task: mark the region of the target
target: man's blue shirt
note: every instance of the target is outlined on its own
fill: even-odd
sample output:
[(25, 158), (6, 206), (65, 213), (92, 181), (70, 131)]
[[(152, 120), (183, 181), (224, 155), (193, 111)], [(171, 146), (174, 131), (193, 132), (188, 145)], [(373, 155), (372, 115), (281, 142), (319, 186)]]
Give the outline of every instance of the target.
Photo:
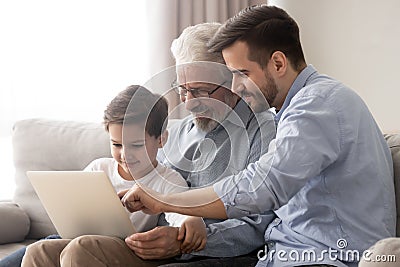
[[(282, 108), (277, 114), (278, 125), (276, 139), (272, 141), (268, 152), (242, 172), (219, 182), (214, 185), (214, 189), (224, 203), (229, 217), (236, 217), (270, 210), (274, 210), (278, 218), (270, 224), (265, 233), (265, 238), (270, 250), (275, 252), (273, 258), (258, 262), (260, 266), (297, 266), (301, 262), (314, 261), (294, 257), (306, 251), (316, 254), (318, 264), (331, 264), (337, 266), (357, 266), (356, 259), (352, 259), (350, 253), (355, 251), (361, 256), (363, 251), (380, 239), (395, 235), (395, 226), (396, 218), (392, 160), (389, 148), (366, 105), (356, 93), (332, 78), (319, 74), (312, 66), (308, 66), (299, 74), (289, 91)], [(342, 250), (331, 257), (325, 251)], [(277, 256), (284, 253), (292, 253), (292, 263), (288, 254)]]

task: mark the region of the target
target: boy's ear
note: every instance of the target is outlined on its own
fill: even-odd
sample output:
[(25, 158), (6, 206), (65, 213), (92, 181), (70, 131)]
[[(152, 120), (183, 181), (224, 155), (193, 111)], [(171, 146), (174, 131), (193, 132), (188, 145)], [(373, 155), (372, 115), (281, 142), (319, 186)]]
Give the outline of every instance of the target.
[(166, 143), (167, 142), (169, 133), (168, 130), (165, 130), (161, 135), (159, 141), (159, 148), (162, 148)]

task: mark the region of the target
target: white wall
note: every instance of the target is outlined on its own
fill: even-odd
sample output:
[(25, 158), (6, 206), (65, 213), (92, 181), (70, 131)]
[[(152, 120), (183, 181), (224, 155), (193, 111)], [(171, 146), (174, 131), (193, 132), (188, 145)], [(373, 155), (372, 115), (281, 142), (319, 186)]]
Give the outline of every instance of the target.
[(307, 63), (312, 64), (321, 72), (337, 78), (354, 89), (362, 97), (369, 107), (379, 125), (384, 132), (400, 132), (400, 86), (398, 82), (400, 75), (400, 1), (396, 0), (303, 0), (269, 0), (268, 4), (282, 7), (298, 22), (302, 41)]
[(131, 84), (144, 84), (149, 78), (146, 41), (147, 37), (145, 4), (145, 0), (121, 0), (117, 1), (81, 0), (58, 1), (48, 0), (21, 0), (17, 1), (0, 1), (0, 165), (1, 169), (0, 186), (0, 199), (11, 199), (15, 187), (13, 176), (15, 171), (12, 162), (11, 132), (14, 121), (34, 117), (42, 117), (54, 119), (90, 121), (101, 122), (105, 107), (116, 94)]
[(0, 1), (0, 136), (9, 136), (14, 121), (31, 117), (42, 117), (58, 119), (92, 121), (101, 122), (104, 108), (116, 94), (130, 84), (142, 84), (149, 78), (148, 74), (147, 47), (145, 43), (147, 36), (146, 28), (142, 24), (145, 19), (145, 1), (120, 0), (116, 3), (107, 1), (89, 0), (82, 1), (78, 0), (61, 1), (43, 0), (21, 0), (19, 1)]

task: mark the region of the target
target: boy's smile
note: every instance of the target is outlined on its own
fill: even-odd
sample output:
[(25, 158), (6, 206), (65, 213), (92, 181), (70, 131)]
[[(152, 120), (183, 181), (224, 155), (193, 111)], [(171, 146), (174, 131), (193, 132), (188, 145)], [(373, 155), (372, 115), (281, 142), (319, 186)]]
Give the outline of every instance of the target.
[(113, 157), (119, 164), (119, 173), (124, 179), (128, 180), (139, 179), (151, 172), (157, 165), (156, 155), (161, 145), (159, 141), (160, 138), (153, 137), (144, 132), (144, 125), (140, 124), (130, 124), (126, 125), (118, 124), (110, 124), (109, 127), (110, 143), (111, 153)]

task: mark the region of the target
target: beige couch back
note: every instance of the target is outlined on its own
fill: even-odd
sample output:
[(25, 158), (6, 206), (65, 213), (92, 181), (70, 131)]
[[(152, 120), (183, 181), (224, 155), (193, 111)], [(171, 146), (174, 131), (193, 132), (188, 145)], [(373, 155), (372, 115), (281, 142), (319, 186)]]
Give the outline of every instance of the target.
[(15, 178), (16, 184), (16, 190), (14, 196), (14, 202), (18, 203), (28, 214), (31, 222), (31, 227), (27, 238), (39, 238), (56, 233), (55, 229), (26, 176), (26, 171), (31, 170), (81, 170), (94, 159), (102, 157), (110, 157), (109, 139), (108, 135), (101, 124), (82, 122), (59, 121), (44, 119), (30, 119), (19, 121), (14, 125), (13, 132), (13, 145), (14, 163), (16, 170)]

